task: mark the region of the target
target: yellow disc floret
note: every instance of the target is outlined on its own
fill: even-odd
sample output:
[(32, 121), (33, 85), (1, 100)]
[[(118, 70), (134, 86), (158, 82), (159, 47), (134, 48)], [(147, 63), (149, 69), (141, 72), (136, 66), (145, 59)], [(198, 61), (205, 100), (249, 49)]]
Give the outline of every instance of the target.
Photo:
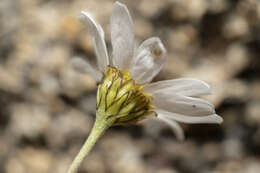
[(142, 119), (146, 116), (152, 113), (151, 108), (152, 108), (151, 104), (151, 99), (149, 95), (143, 93), (142, 90), (143, 86), (136, 84), (134, 80), (130, 78), (129, 72), (122, 72), (117, 69), (113, 67), (108, 67), (108, 68), (101, 83), (98, 87), (97, 100), (97, 116), (101, 116), (109, 121), (115, 125), (124, 124), (129, 124), (134, 123)]

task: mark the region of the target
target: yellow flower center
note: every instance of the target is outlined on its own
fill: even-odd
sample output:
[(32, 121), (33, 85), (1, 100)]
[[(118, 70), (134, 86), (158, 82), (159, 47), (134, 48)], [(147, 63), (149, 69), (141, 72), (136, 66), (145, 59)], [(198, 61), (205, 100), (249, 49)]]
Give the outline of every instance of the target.
[(108, 67), (108, 68), (101, 83), (98, 87), (97, 100), (97, 116), (101, 116), (109, 121), (115, 125), (136, 123), (138, 121), (142, 119), (146, 116), (152, 113), (151, 108), (152, 108), (151, 101), (151, 97), (141, 91), (144, 86), (136, 84), (134, 80), (130, 76), (130, 72), (122, 72), (117, 69), (113, 67)]

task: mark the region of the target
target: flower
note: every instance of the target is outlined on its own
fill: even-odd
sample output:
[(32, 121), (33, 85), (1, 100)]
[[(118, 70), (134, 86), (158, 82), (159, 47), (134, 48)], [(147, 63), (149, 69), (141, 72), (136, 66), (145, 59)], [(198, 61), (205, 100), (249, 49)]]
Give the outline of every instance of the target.
[(111, 39), (113, 52), (112, 56), (108, 56), (107, 50), (104, 37), (104, 32), (102, 28), (87, 11), (82, 11), (79, 16), (79, 20), (86, 26), (93, 42), (97, 59), (97, 67), (90, 66), (90, 63), (79, 58), (72, 59), (72, 65), (76, 68), (84, 72), (88, 72), (98, 82), (98, 86), (96, 108), (96, 118), (95, 123), (88, 138), (75, 158), (70, 167), (67, 173), (76, 173), (85, 156), (87, 155), (98, 139), (112, 125), (130, 124), (135, 123), (145, 118), (154, 116), (157, 120), (165, 122), (172, 127), (178, 139), (182, 140), (184, 136), (182, 128), (178, 125), (177, 121), (185, 123), (220, 123), (224, 120), (216, 114), (214, 107), (211, 103), (196, 97), (201, 95), (210, 94), (210, 89), (209, 85), (202, 81), (196, 79), (184, 78), (156, 82), (150, 83), (155, 75), (159, 73), (166, 59), (166, 50), (163, 44), (159, 38), (153, 37), (145, 40), (135, 52), (134, 40), (133, 23), (126, 6), (118, 2), (114, 4), (110, 25), (111, 33)]
[(112, 56), (108, 56), (108, 54), (104, 38), (104, 32), (102, 28), (87, 11), (82, 11), (79, 16), (79, 20), (86, 26), (93, 42), (97, 59), (97, 68), (91, 66), (88, 62), (78, 58), (71, 60), (74, 66), (87, 72), (99, 83), (97, 97), (97, 116), (107, 120), (111, 125), (120, 124), (125, 124), (134, 123), (149, 116), (155, 115), (156, 119), (164, 122), (171, 126), (179, 140), (184, 138), (183, 130), (177, 122), (188, 123), (220, 123), (224, 120), (217, 115), (213, 105), (207, 101), (196, 97), (201, 95), (210, 94), (210, 88), (208, 84), (200, 80), (188, 78), (183, 78), (172, 80), (168, 80), (150, 83), (154, 77), (158, 74), (165, 62), (167, 52), (163, 44), (159, 38), (153, 37), (146, 40), (135, 50), (134, 40), (133, 23), (127, 7), (123, 4), (116, 2), (113, 8), (110, 24), (111, 34), (111, 39), (113, 52)]

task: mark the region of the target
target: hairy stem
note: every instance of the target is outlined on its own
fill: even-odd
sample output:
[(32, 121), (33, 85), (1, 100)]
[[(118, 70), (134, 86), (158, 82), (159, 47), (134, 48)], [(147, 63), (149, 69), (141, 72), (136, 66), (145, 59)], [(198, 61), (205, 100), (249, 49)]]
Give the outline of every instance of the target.
[(97, 141), (104, 133), (107, 129), (108, 127), (109, 129), (110, 124), (109, 124), (103, 120), (99, 118), (99, 119), (97, 118), (89, 136), (85, 142), (77, 155), (74, 159), (67, 173), (75, 173), (78, 171), (79, 167), (87, 154), (88, 154), (93, 147), (94, 145)]

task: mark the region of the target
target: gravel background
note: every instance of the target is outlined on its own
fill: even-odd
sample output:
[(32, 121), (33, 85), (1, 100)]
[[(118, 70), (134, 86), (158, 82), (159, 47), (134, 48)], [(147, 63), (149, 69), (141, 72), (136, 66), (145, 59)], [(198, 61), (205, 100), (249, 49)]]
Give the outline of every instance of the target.
[[(141, 125), (125, 127), (113, 127), (104, 135), (87, 158), (81, 168), (79, 173), (240, 173), (258, 173), (260, 169), (260, 24), (260, 1), (256, 0), (131, 0), (122, 2), (126, 3), (133, 17), (137, 43), (151, 36), (159, 36), (167, 47), (168, 53), (167, 62), (162, 71), (153, 81), (183, 77), (194, 77), (205, 81), (211, 84), (214, 94), (206, 98), (215, 103), (217, 112), (224, 118), (224, 123), (220, 125), (183, 125), (187, 139), (183, 142), (178, 142), (168, 127), (157, 122), (145, 122)], [(64, 173), (87, 136), (93, 124), (95, 113), (95, 104), (96, 82), (88, 75), (77, 72), (70, 65), (69, 60), (75, 56), (88, 57), (94, 64), (95, 58), (91, 41), (86, 29), (78, 21), (76, 17), (80, 10), (89, 10), (103, 26), (105, 31), (107, 44), (110, 50), (109, 19), (113, 4), (113, 0), (0, 0), (0, 7), (0, 169), (0, 173)]]

